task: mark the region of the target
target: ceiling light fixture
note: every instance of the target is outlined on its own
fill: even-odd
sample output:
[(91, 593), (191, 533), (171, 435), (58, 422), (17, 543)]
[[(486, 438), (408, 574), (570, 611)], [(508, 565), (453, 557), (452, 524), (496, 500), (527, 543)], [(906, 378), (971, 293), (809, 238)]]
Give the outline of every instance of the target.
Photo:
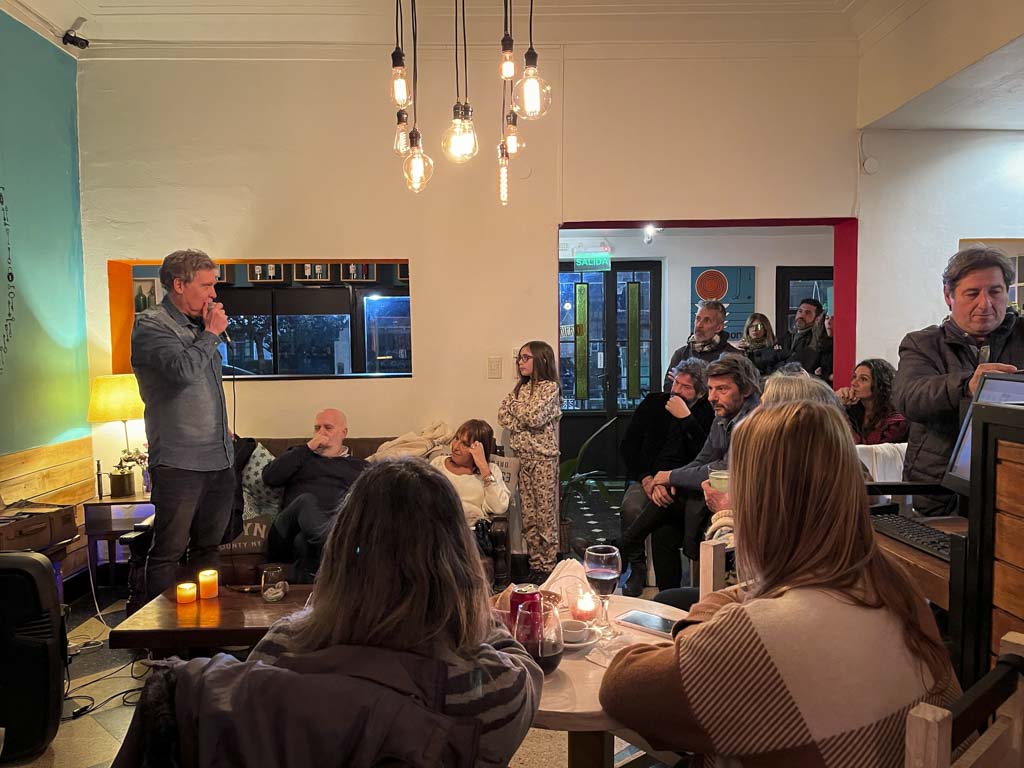
[(392, 64), (392, 73), (390, 87), (390, 97), (393, 104), (400, 109), (404, 109), (413, 103), (413, 90), (408, 87), (405, 64), (404, 45), (404, 20), (401, 5), (401, 0), (396, 0), (395, 9), (395, 48), (391, 54)]
[(463, 67), (463, 80), (466, 99), (464, 104), (461, 99), (459, 75), (459, 0), (454, 0), (454, 45), (456, 92), (456, 101), (453, 107), (453, 115), (451, 124), (442, 135), (442, 151), (452, 163), (462, 164), (473, 158), (478, 152), (479, 146), (473, 121), (473, 111), (468, 99), (468, 66), (464, 0), (462, 5)]
[(526, 142), (522, 140), (518, 133), (517, 122), (517, 116), (514, 111), (509, 110), (505, 117), (505, 125), (504, 140), (507, 147), (509, 156), (513, 157), (526, 147)]
[(396, 155), (404, 157), (409, 153), (410, 149), (408, 115), (407, 110), (399, 110), (397, 113), (397, 126), (393, 145), (393, 149)]
[(512, 0), (503, 0), (504, 26), (504, 32), (501, 42), (501, 48), (502, 52), (500, 66), (500, 75), (503, 80), (508, 81), (514, 80), (515, 74), (514, 49), (514, 41), (512, 35), (512, 20), (513, 16), (512, 5)]
[(530, 30), (530, 45), (524, 57), (524, 70), (523, 77), (515, 83), (512, 95), (513, 108), (518, 115), (528, 120), (538, 119), (546, 114), (550, 107), (552, 100), (551, 85), (538, 75), (538, 55), (533, 46), (532, 28), (534, 9), (534, 0), (530, 0), (530, 6), (529, 24)]
[[(413, 127), (409, 134), (410, 150), (403, 163), (403, 172), (407, 186), (412, 192), (419, 193), (431, 179), (433, 171), (433, 161), (422, 149), (422, 141), (421, 134), (418, 128), (417, 107), (414, 102), (413, 107)], [(410, 0), (413, 61), (412, 70), (413, 90), (418, 89), (418, 33), (416, 0)]]

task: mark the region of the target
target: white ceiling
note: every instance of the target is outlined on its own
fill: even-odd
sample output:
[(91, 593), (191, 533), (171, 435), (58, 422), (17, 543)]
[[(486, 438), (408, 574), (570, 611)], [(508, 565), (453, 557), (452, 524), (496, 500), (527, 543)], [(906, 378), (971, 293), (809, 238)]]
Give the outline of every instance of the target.
[[(69, 29), (79, 17), (85, 20), (80, 33), (101, 46), (144, 41), (183, 43), (207, 42), (342, 43), (389, 43), (393, 38), (394, 3), (389, 0), (171, 0), (0, 0), (0, 10), (7, 6), (30, 13), (55, 30)], [(864, 25), (864, 15), (882, 17), (909, 0), (535, 0), (535, 42), (549, 44), (568, 42), (640, 42), (756, 40), (853, 40)], [(470, 43), (491, 43), (501, 36), (502, 3), (497, 0), (465, 0)], [(421, 42), (442, 44), (450, 39), (453, 0), (418, 0)], [(529, 0), (515, 0), (515, 32), (517, 46), (526, 40)]]
[(872, 124), (870, 128), (899, 129), (953, 129), (1024, 130), (1024, 36), (989, 55), (940, 84), (911, 100), (897, 110)]

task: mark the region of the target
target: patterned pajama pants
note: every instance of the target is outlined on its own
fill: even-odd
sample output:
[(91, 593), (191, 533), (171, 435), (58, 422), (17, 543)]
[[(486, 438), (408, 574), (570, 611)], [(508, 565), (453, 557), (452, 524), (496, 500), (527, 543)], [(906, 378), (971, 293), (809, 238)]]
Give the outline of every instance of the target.
[(558, 544), (557, 479), (557, 458), (527, 458), (520, 456), (519, 486), (523, 529), (527, 544), (530, 569), (550, 572), (556, 564)]

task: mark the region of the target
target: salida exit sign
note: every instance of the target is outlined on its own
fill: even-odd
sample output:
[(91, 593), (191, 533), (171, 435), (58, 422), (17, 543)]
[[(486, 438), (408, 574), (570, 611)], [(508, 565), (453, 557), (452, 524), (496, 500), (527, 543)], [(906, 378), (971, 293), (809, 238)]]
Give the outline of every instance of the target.
[(611, 256), (607, 253), (580, 253), (578, 252), (574, 254), (574, 272), (602, 272), (611, 270)]

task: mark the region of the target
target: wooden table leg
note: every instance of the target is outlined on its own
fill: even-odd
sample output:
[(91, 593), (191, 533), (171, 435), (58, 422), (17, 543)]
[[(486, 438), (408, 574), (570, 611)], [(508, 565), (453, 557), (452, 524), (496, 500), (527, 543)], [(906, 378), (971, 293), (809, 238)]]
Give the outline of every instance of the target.
[(614, 762), (614, 738), (611, 733), (598, 731), (578, 732), (569, 731), (568, 736), (568, 768), (613, 768)]
[(92, 583), (95, 587), (97, 583), (97, 567), (99, 554), (98, 551), (98, 540), (91, 536), (87, 536), (87, 557), (89, 570), (92, 578)]
[(116, 579), (117, 545), (116, 539), (108, 539), (107, 542), (108, 566), (109, 570), (109, 580), (111, 588), (116, 586)]

